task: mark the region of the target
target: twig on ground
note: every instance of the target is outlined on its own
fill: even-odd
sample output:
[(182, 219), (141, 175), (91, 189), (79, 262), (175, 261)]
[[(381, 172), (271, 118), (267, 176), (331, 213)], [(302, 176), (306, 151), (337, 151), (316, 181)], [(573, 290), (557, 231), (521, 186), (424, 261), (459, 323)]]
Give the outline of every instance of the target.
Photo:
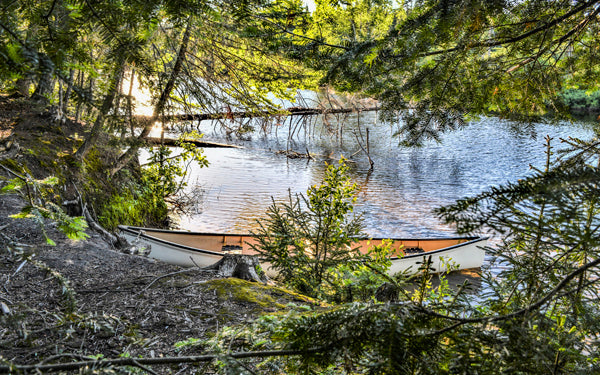
[(134, 359), (134, 365), (139, 368), (149, 373), (154, 375), (158, 375), (158, 373), (157, 373), (151, 369), (145, 366), (144, 366)]
[(150, 288), (153, 284), (160, 280), (164, 278), (191, 271), (201, 271), (210, 272), (207, 270), (202, 270), (201, 268), (197, 268), (193, 267), (194, 268), (189, 268), (177, 271), (162, 275), (157, 277), (144, 288), (140, 293), (144, 292), (145, 291)]

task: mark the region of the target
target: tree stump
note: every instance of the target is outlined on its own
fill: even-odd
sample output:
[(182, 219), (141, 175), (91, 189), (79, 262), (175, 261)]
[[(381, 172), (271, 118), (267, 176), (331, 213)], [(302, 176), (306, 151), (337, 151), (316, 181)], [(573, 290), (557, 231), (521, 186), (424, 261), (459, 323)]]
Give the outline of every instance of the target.
[(222, 259), (210, 266), (203, 268), (207, 270), (216, 270), (218, 276), (225, 277), (233, 277), (245, 280), (263, 283), (270, 281), (261, 267), (257, 255), (225, 254)]

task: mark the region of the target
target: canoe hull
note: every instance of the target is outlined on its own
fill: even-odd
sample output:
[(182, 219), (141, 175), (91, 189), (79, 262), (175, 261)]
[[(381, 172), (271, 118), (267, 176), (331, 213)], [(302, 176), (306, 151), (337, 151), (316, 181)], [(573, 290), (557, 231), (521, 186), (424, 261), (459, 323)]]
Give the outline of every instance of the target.
[[(183, 232), (124, 226), (119, 226), (122, 235), (130, 242), (144, 248), (149, 257), (168, 263), (186, 267), (207, 267), (217, 262), (227, 253), (256, 254), (251, 248), (251, 244), (255, 243), (255, 239), (248, 235)], [(487, 239), (478, 237), (465, 237), (463, 238), (428, 239), (393, 239), (396, 249), (409, 248), (417, 248), (424, 252), (416, 254), (409, 254), (391, 259), (392, 263), (388, 274), (392, 275), (400, 272), (415, 273), (426, 260), (430, 259), (432, 271), (440, 273), (456, 270), (475, 268), (481, 267), (484, 261)], [(359, 245), (365, 247), (380, 243), (382, 239), (360, 240)], [(277, 274), (267, 264), (263, 264), (263, 268), (269, 277), (273, 277)], [(230, 251), (223, 251), (226, 247)]]
[(476, 268), (480, 268), (483, 264), (485, 256), (485, 249), (487, 242), (487, 238), (482, 238), (474, 240), (428, 253), (416, 255), (410, 255), (400, 258), (392, 259), (389, 275), (393, 275), (401, 272), (414, 273), (427, 261), (430, 261), (431, 270), (436, 273), (442, 273), (457, 270)]

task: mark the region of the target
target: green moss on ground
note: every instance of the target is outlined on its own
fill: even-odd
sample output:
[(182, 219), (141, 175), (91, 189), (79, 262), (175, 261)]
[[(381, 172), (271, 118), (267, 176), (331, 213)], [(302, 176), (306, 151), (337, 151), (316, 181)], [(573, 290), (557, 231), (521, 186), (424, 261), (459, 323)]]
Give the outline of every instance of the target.
[(258, 309), (264, 312), (271, 312), (285, 309), (290, 304), (302, 304), (317, 305), (320, 303), (311, 298), (274, 285), (267, 285), (234, 278), (226, 278), (209, 280), (201, 284), (204, 289), (215, 293), (218, 298), (223, 301), (232, 301), (248, 303), (254, 305)]

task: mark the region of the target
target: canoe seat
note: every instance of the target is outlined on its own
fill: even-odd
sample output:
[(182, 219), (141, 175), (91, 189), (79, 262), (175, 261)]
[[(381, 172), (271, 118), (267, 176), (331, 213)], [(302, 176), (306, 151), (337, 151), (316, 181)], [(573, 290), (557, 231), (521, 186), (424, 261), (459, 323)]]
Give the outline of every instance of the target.
[(421, 248), (419, 247), (407, 247), (402, 249), (405, 254), (418, 254), (426, 252)]
[(222, 246), (221, 250), (223, 253), (234, 254), (242, 254), (242, 250), (243, 250), (242, 246), (234, 245), (226, 245)]

